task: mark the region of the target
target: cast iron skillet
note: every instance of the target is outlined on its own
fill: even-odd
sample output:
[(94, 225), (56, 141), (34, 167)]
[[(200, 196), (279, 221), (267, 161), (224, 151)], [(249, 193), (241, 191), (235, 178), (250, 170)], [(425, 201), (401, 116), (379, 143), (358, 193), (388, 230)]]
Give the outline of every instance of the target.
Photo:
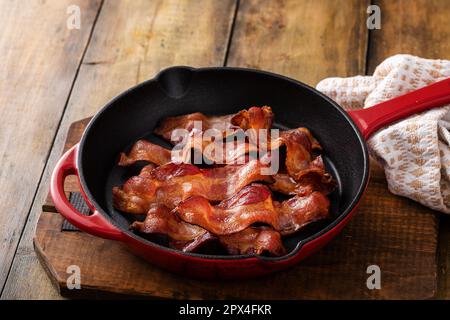
[[(82, 230), (94, 235), (123, 242), (134, 252), (154, 264), (184, 275), (202, 278), (245, 278), (258, 276), (289, 267), (321, 248), (339, 232), (352, 216), (368, 183), (369, 175), (369, 160), (365, 139), (379, 128), (409, 115), (450, 102), (450, 78), (368, 109), (347, 113), (333, 101), (314, 89), (298, 81), (263, 71), (235, 68), (207, 68), (173, 67), (162, 71), (156, 77), (126, 91), (107, 104), (90, 122), (79, 144), (62, 156), (52, 175), (51, 194), (56, 208), (69, 221)], [(116, 166), (119, 153), (130, 147), (137, 140), (143, 137), (160, 144), (166, 143), (151, 133), (159, 120), (169, 116), (200, 112), (211, 115), (231, 114), (248, 107), (270, 105), (275, 113), (275, 127), (286, 129), (304, 126), (310, 129), (323, 147), (326, 166), (338, 182), (338, 189), (330, 196), (332, 219), (312, 226), (284, 241), (289, 253), (280, 257), (206, 255), (180, 252), (149, 241), (129, 230), (129, 221), (127, 216), (115, 210), (112, 205), (112, 186), (120, 185), (131, 175), (137, 172)], [(82, 192), (93, 213), (88, 217), (77, 212), (66, 199), (63, 186), (65, 177), (71, 174), (78, 175)]]

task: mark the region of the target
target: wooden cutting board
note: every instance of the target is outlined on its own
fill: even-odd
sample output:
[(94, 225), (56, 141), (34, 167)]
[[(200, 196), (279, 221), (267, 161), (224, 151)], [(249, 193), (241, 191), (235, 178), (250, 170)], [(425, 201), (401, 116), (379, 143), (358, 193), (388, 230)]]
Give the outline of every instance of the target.
[[(383, 172), (376, 164), (372, 162), (371, 182), (357, 214), (340, 235), (320, 252), (287, 271), (257, 279), (245, 281), (206, 281), (194, 280), (172, 274), (151, 265), (132, 254), (120, 243), (95, 237), (79, 231), (61, 230), (64, 220), (56, 211), (49, 197), (45, 204), (36, 229), (34, 242), (35, 250), (50, 278), (64, 297), (124, 297), (207, 299), (365, 299), (423, 299), (436, 297), (437, 277), (436, 255), (438, 231), (438, 217), (430, 210), (410, 200), (392, 195), (388, 191)], [(78, 142), (89, 119), (85, 119), (71, 124), (65, 146), (65, 151)], [(367, 268), (372, 265), (380, 266), (381, 273), (381, 289), (368, 290), (367, 283), (368, 276)], [(66, 269), (72, 265), (79, 266), (81, 273), (81, 289), (68, 289), (66, 283), (69, 276)], [(74, 176), (66, 180), (66, 192), (75, 194), (79, 190)]]

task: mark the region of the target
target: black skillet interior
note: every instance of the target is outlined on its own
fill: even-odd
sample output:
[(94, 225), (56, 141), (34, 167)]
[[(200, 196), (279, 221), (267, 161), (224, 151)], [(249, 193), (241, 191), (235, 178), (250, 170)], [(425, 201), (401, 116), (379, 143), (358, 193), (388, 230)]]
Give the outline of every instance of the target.
[[(210, 115), (230, 114), (249, 107), (267, 105), (271, 106), (275, 115), (275, 127), (282, 129), (308, 127), (324, 148), (323, 154), (327, 169), (338, 182), (338, 189), (330, 195), (332, 219), (311, 225), (295, 235), (284, 239), (285, 245), (289, 253), (296, 248), (300, 241), (307, 241), (326, 231), (339, 221), (350, 211), (361, 195), (368, 178), (368, 159), (365, 144), (358, 131), (343, 110), (330, 100), (309, 87), (298, 82), (281, 76), (259, 71), (234, 68), (210, 68), (194, 69), (186, 67), (173, 67), (163, 71), (155, 78), (127, 91), (113, 100), (95, 116), (86, 130), (81, 142), (78, 164), (80, 178), (84, 189), (96, 208), (120, 229), (147, 242), (129, 230), (130, 217), (112, 208), (112, 186), (122, 185), (128, 177), (138, 172), (138, 168), (122, 168), (116, 165), (119, 153), (127, 149), (138, 139), (144, 137), (155, 143), (170, 147), (166, 142), (151, 133), (159, 120), (169, 116), (200, 112)], [(212, 258), (218, 256), (206, 256)]]

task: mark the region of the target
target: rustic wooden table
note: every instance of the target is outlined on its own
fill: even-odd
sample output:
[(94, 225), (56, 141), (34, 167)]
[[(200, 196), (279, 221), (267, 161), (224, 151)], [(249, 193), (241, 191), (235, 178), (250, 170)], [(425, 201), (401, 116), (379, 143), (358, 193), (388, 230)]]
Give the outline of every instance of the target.
[[(48, 192), (49, 176), (61, 152), (70, 123), (92, 115), (107, 101), (125, 89), (151, 77), (162, 68), (174, 65), (209, 66), (237, 66), (257, 68), (277, 72), (313, 85), (324, 77), (369, 74), (384, 58), (397, 53), (409, 53), (430, 58), (450, 59), (450, 0), (410, 0), (406, 1), (376, 0), (216, 0), (53, 0), (49, 1), (31, 0), (27, 2), (0, 0), (0, 22), (2, 29), (0, 40), (0, 186), (0, 285), (1, 299), (61, 299), (37, 260), (32, 244), (36, 223)], [(450, 263), (450, 216), (439, 215), (439, 231), (437, 272), (438, 276), (437, 298), (450, 298), (450, 278), (446, 272)], [(381, 30), (369, 30), (366, 26), (367, 8), (371, 3), (381, 7)], [(80, 7), (81, 29), (68, 29), (67, 21), (73, 9), (72, 4)]]

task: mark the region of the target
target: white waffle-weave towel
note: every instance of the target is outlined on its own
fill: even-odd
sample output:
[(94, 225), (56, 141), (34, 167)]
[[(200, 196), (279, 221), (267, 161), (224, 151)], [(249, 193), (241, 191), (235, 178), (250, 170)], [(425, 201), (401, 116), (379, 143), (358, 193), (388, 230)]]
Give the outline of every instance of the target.
[[(446, 213), (450, 213), (450, 104), (411, 117), (384, 128), (376, 133), (369, 139), (368, 143), (371, 154), (384, 168), (390, 191), (397, 195), (404, 196), (419, 202), (428, 207)], [(432, 60), (404, 54), (399, 54), (384, 60), (375, 70), (372, 76), (358, 76), (347, 78), (327, 78), (317, 84), (317, 89), (326, 94), (347, 110), (362, 108), (368, 108), (376, 104), (443, 79), (450, 77), (450, 60)]]

